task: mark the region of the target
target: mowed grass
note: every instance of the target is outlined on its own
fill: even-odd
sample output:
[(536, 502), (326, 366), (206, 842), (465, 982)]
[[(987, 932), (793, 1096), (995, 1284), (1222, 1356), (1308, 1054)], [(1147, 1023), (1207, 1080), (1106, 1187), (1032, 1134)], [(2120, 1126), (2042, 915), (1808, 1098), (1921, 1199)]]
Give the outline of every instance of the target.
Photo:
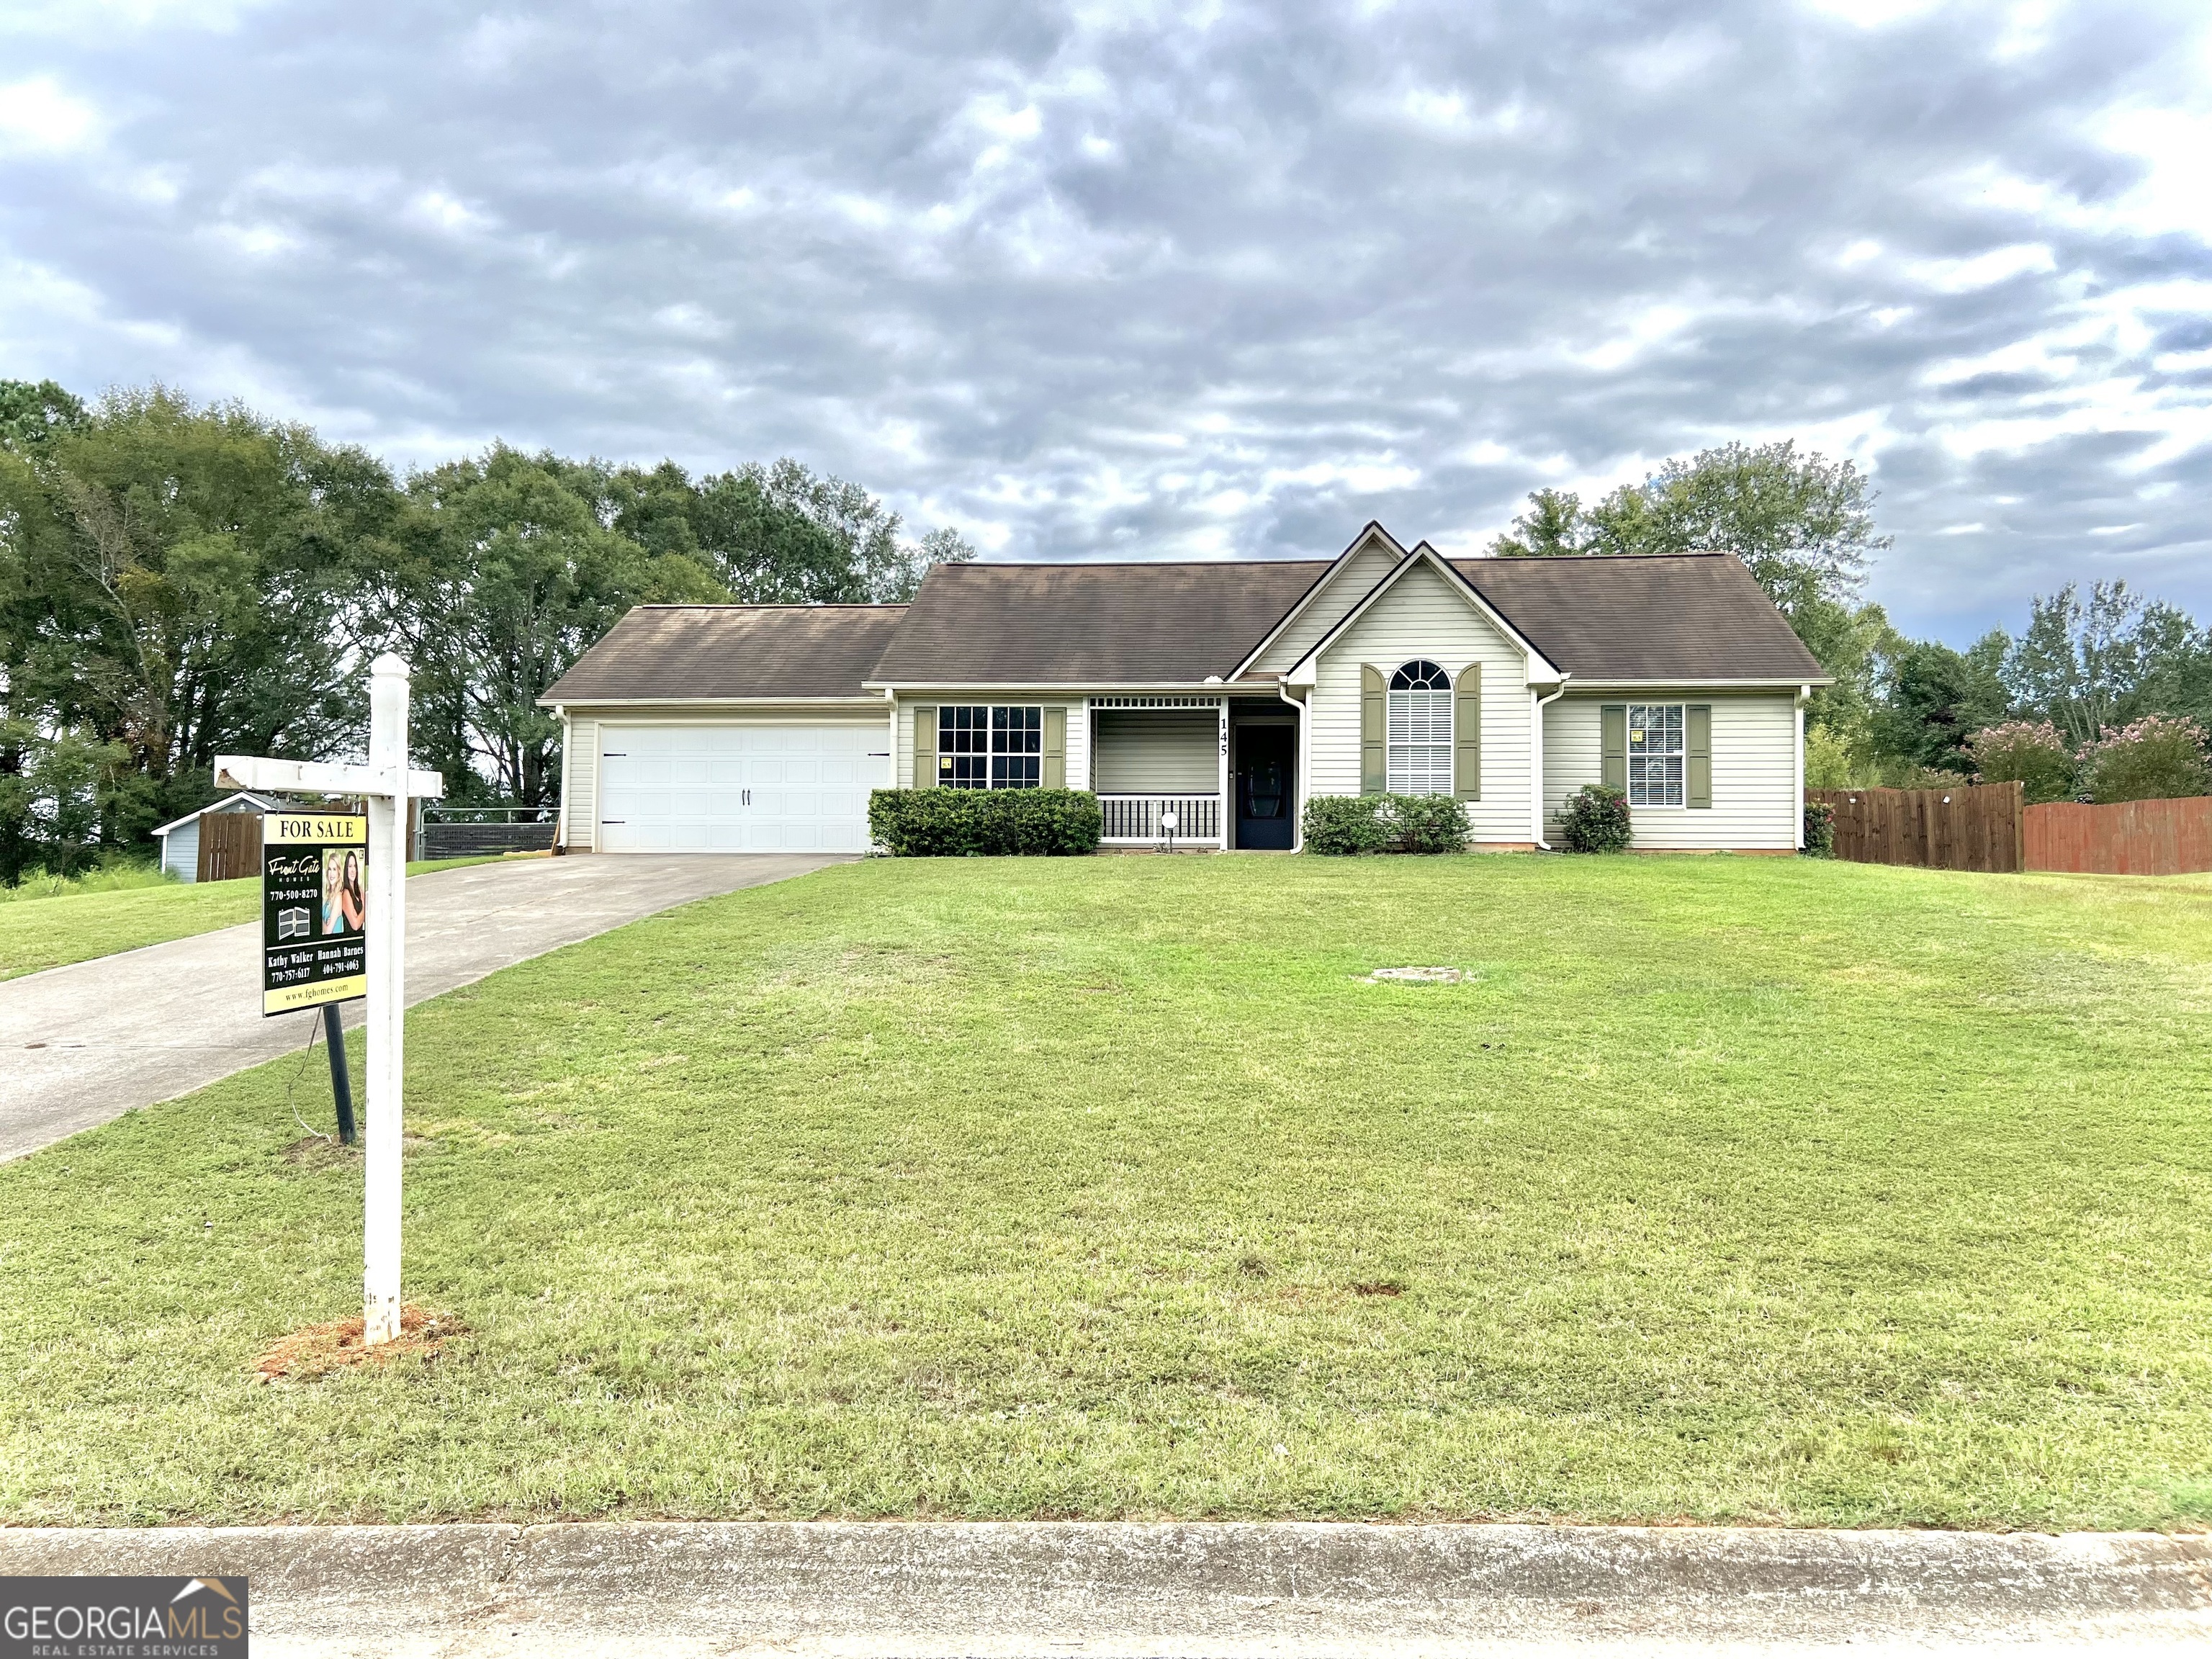
[[(521, 966), (415, 1011), (408, 1037), (407, 1294), (472, 1327), (442, 1358), (264, 1387), (248, 1367), (280, 1334), (358, 1309), (360, 1164), (301, 1138), (287, 1102), (328, 1122), (322, 1063), (281, 1062), (0, 1168), (0, 1519), (70, 1522), (635, 1516), (1553, 1517), (2055, 1528), (2199, 1525), (2212, 1500), (2212, 884), (2001, 877), (1730, 858), (1328, 860), (1249, 858), (862, 863), (685, 908)], [(1368, 984), (1377, 966), (1466, 968), (1461, 986)]]
[[(111, 886), (100, 877), (80, 890), (74, 884), (52, 893), (36, 878), (23, 890), (0, 890), (0, 981), (250, 921), (259, 915), (259, 878), (186, 884), (149, 870), (121, 873)], [(488, 861), (480, 857), (410, 863), (410, 875)]]

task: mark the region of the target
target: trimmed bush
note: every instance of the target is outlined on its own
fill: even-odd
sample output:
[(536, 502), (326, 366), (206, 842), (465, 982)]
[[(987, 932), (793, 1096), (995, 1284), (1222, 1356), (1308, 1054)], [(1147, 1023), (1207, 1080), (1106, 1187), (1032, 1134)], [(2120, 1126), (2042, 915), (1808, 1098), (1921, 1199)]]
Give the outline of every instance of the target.
[(1397, 850), (1410, 854), (1443, 854), (1465, 852), (1470, 830), (1464, 803), (1450, 795), (1431, 794), (1420, 796), (1393, 795), (1382, 798), (1389, 803), (1387, 816), (1396, 830)]
[(2032, 721), (2007, 721), (1976, 732), (1963, 746), (1976, 763), (1976, 781), (1985, 784), (2014, 781), (2023, 783), (2024, 801), (2031, 805), (2066, 800), (2071, 794), (2077, 764), (2053, 723)]
[(1807, 802), (1804, 810), (1803, 831), (1804, 836), (1803, 855), (1814, 858), (1830, 858), (1833, 856), (1834, 834), (1834, 813), (1832, 805), (1825, 802)]
[(1315, 796), (1308, 800), (1303, 816), (1303, 847), (1307, 853), (1325, 855), (1350, 855), (1382, 853), (1391, 849), (1396, 836), (1383, 816), (1389, 796), (1367, 795), (1356, 797)]
[(1085, 854), (1096, 851), (1103, 833), (1103, 813), (1094, 793), (1066, 789), (878, 789), (871, 794), (869, 817), (872, 837), (897, 856), (1043, 856)]
[(2212, 765), (2208, 765), (2205, 732), (2194, 719), (2154, 714), (2139, 719), (2123, 728), (2106, 727), (2100, 739), (2084, 747), (2081, 756), (2081, 776), (2089, 799), (2097, 804), (2199, 796), (2212, 792)]
[(1437, 854), (1464, 852), (1470, 829), (1463, 803), (1450, 796), (1375, 794), (1355, 797), (1316, 796), (1309, 800), (1303, 818), (1304, 851), (1322, 855), (1350, 855), (1388, 853)]
[(1624, 790), (1600, 784), (1586, 785), (1568, 800), (1562, 818), (1562, 840), (1569, 851), (1588, 854), (1625, 852), (1632, 842), (1632, 829), (1627, 798)]

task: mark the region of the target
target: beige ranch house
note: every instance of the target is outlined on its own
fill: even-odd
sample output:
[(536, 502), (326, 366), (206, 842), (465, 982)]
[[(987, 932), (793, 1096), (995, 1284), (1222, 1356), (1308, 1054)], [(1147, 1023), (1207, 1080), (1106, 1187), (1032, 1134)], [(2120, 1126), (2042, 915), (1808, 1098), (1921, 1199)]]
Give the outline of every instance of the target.
[(1424, 542), (1408, 550), (1373, 523), (1334, 561), (937, 565), (909, 605), (639, 606), (542, 697), (564, 725), (562, 843), (572, 852), (865, 851), (869, 792), (878, 787), (1073, 787), (1097, 793), (1109, 846), (1292, 850), (1307, 799), (1369, 793), (1452, 793), (1465, 801), (1476, 846), (1504, 850), (1549, 848), (1566, 799), (1586, 783), (1610, 781), (1628, 792), (1638, 848), (1789, 853), (1802, 841), (1804, 703), (1827, 678), (1743, 565), (1730, 555), (1505, 560), (1445, 558)]

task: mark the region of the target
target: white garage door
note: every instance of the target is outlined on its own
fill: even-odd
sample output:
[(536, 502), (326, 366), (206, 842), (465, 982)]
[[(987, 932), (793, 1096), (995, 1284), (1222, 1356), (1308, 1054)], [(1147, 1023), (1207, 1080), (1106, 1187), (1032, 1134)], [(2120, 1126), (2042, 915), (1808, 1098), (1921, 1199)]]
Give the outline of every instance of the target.
[(883, 725), (782, 724), (601, 726), (599, 846), (606, 852), (860, 852), (866, 849), (868, 792), (890, 784), (889, 734)]

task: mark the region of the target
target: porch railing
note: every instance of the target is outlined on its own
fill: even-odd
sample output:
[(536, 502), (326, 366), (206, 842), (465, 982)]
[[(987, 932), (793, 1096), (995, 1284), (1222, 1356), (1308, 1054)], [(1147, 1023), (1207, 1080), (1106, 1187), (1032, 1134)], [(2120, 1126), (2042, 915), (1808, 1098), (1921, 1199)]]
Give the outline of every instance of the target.
[[(1220, 831), (1220, 798), (1215, 793), (1137, 794), (1101, 793), (1098, 797), (1103, 819), (1103, 839), (1109, 843), (1218, 842)], [(1171, 830), (1162, 820), (1171, 813), (1175, 821)]]

